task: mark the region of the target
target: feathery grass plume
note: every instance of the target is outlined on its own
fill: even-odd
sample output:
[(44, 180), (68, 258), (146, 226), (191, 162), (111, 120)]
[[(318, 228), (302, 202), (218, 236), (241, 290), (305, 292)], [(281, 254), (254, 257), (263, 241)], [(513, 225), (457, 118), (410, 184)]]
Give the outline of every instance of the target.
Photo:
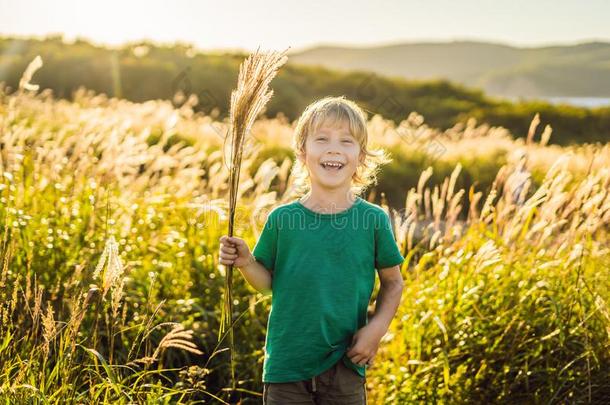
[[(34, 308), (32, 312), (32, 324), (37, 326), (39, 319), (40, 315), (42, 312), (41, 307), (42, 309), (43, 288), (40, 286), (35, 277), (34, 284)], [(34, 335), (37, 329), (33, 327)]]
[(534, 141), (533, 140), (537, 126), (540, 124), (540, 118), (539, 113), (536, 113), (530, 124), (526, 140), (526, 144), (530, 144)]
[[(7, 230), (9, 226), (4, 226), (5, 229), (3, 239), (0, 244), (1, 249), (0, 252), (1, 263), (0, 278), (0, 299), (7, 301), (7, 305), (0, 306), (0, 329), (5, 325), (8, 325), (9, 317), (13, 312), (10, 307), (11, 303), (6, 295), (5, 290), (6, 282), (8, 278), (9, 270), (9, 264), (11, 261), (14, 250), (14, 241), (7, 242), (8, 234)], [(4, 219), (7, 220), (8, 216)], [(8, 248), (4, 247), (8, 245)]]
[(47, 301), (47, 310), (46, 314), (43, 314), (42, 321), (43, 328), (44, 332), (43, 335), (44, 339), (43, 348), (44, 357), (47, 358), (49, 353), (50, 347), (49, 349), (50, 342), (54, 339), (57, 332), (54, 317), (54, 312), (51, 303)]
[[(93, 279), (101, 278), (102, 284), (102, 297), (105, 297), (107, 292), (111, 287), (116, 288), (121, 281), (121, 277), (124, 271), (120, 256), (118, 252), (118, 244), (115, 239), (114, 235), (110, 235), (106, 242), (103, 253), (100, 258), (93, 275)], [(107, 261), (108, 265), (102, 275), (101, 272)]]
[(550, 139), (552, 132), (552, 128), (551, 126), (547, 124), (544, 129), (543, 133), (542, 133), (540, 142), (540, 146), (547, 146), (548, 143)]
[[(191, 330), (185, 330), (185, 328), (182, 324), (170, 322), (157, 325), (153, 329), (162, 326), (173, 324), (172, 330), (165, 335), (159, 343), (152, 356), (146, 356), (128, 363), (128, 365), (135, 365), (138, 363), (149, 364), (149, 365), (159, 360), (161, 356), (166, 349), (171, 347), (181, 349), (194, 354), (202, 355), (203, 353), (198, 349), (196, 344), (191, 341), (193, 337), (192, 334), (195, 333)], [(149, 334), (152, 330), (148, 330)]]
[(99, 290), (96, 286), (92, 285), (87, 293), (82, 293), (77, 299), (75, 309), (71, 315), (68, 324), (69, 329), (68, 336), (70, 343), (71, 352), (74, 353), (79, 331), (86, 312), (93, 297)]
[[(228, 235), (233, 237), (234, 220), (238, 191), (240, 171), (245, 139), (249, 133), (256, 118), (273, 95), (273, 90), (269, 89), (269, 85), (279, 69), (287, 60), (286, 51), (280, 52), (262, 52), (258, 49), (245, 60), (240, 67), (238, 78), (237, 88), (232, 91), (229, 119), (230, 125), (230, 132), (227, 137), (230, 141), (229, 166), (229, 214)], [(231, 360), (231, 365), (233, 388), (235, 388), (234, 368), (233, 360), (234, 344), (232, 324), (232, 275), (233, 265), (226, 267), (225, 285), (219, 332), (219, 342), (229, 324)]]
[(39, 89), (39, 85), (30, 83), (34, 73), (43, 65), (42, 58), (38, 54), (28, 65), (21, 78), (19, 84), (19, 91), (25, 90), (36, 91)]

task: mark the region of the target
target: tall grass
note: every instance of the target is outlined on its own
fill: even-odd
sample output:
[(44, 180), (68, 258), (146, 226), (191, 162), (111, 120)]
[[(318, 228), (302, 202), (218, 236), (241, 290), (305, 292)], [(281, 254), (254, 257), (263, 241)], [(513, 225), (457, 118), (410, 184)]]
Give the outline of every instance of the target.
[[(229, 225), (231, 172), (224, 162), (223, 143), (232, 123), (193, 113), (194, 97), (177, 109), (168, 101), (132, 103), (79, 89), (73, 102), (55, 100), (49, 92), (24, 86), (13, 95), (0, 90), (0, 398), (9, 403), (168, 402), (230, 402), (240, 396), (243, 402), (260, 402), (263, 347), (269, 302), (238, 278), (231, 288), (233, 309), (223, 313), (227, 276), (217, 262), (218, 240)], [(473, 122), (444, 132), (429, 127), (413, 113), (398, 128), (377, 115), (368, 122), (373, 142), (392, 148), (395, 160), (408, 165), (432, 139), (444, 143), (448, 151), (433, 162), (423, 159), (406, 172), (414, 185), (393, 190), (401, 201), (386, 204), (379, 187), (367, 194), (390, 212), (398, 243), (407, 259), (402, 269), (406, 282), (405, 297), (390, 330), (383, 340), (376, 365), (367, 371), (368, 389), (372, 403), (602, 403), (608, 394), (610, 336), (608, 243), (610, 150), (609, 145), (588, 145), (560, 148), (534, 132), (529, 143), (512, 140), (506, 131)], [(269, 209), (292, 198), (291, 156), (282, 148), (290, 144), (291, 125), (281, 118), (258, 120), (252, 124), (252, 151), (244, 155), (234, 206), (233, 231), (253, 244)], [(502, 198), (507, 179), (514, 167), (509, 152), (524, 148), (535, 178), (521, 206)], [(234, 352), (236, 380), (219, 347), (228, 330), (233, 331), (241, 349)], [(490, 178), (490, 190), (465, 182), (463, 177), (483, 178)], [(238, 315), (219, 336), (220, 321), (233, 313)], [(36, 77), (33, 68), (24, 84)]]
[[(269, 85), (279, 69), (287, 60), (285, 53), (275, 52), (261, 53), (257, 51), (244, 61), (240, 68), (237, 87), (232, 93), (229, 119), (230, 125), (230, 159), (228, 167), (229, 173), (229, 200), (228, 235), (233, 237), (235, 213), (239, 186), (240, 171), (246, 138), (249, 134), (256, 118), (273, 95), (273, 90), (269, 89)], [(232, 388), (235, 389), (235, 383), (233, 355), (234, 351), (234, 336), (232, 327), (233, 301), (232, 285), (233, 271), (233, 265), (226, 266), (225, 286), (219, 333), (219, 340), (229, 324), (231, 358)]]

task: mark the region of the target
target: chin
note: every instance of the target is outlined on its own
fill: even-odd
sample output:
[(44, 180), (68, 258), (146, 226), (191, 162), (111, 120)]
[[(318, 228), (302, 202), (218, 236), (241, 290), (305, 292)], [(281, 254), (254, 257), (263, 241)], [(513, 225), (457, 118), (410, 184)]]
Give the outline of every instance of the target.
[(341, 188), (346, 186), (345, 182), (333, 182), (321, 181), (316, 182), (321, 186), (325, 188), (333, 188), (333, 189), (337, 188)]
[(322, 187), (327, 188), (331, 188), (335, 189), (338, 188), (351, 186), (352, 183), (353, 173), (345, 178), (331, 178), (319, 176), (315, 179), (315, 183)]

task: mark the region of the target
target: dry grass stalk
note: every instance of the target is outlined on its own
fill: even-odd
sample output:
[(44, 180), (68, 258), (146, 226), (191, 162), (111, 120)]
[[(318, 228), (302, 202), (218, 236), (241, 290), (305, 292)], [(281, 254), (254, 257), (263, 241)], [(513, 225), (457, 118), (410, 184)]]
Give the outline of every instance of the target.
[(34, 73), (43, 65), (42, 58), (38, 54), (28, 65), (21, 78), (19, 84), (19, 91), (25, 90), (36, 91), (39, 89), (39, 85), (35, 84), (31, 84), (30, 82)]
[(536, 129), (540, 122), (540, 118), (539, 113), (536, 113), (530, 124), (530, 125), (527, 136), (526, 141), (527, 144), (531, 144), (533, 142), (533, 138), (535, 134)]
[[(288, 59), (284, 52), (277, 52), (261, 53), (257, 50), (254, 54), (249, 56), (240, 67), (237, 88), (232, 92), (229, 119), (230, 123), (229, 200), (229, 224), (228, 235), (233, 237), (235, 211), (239, 188), (239, 181), (241, 164), (246, 137), (249, 133), (256, 118), (273, 95), (273, 91), (269, 87), (270, 82), (275, 76), (278, 70)], [(232, 325), (232, 274), (233, 266), (227, 266), (225, 281), (225, 286), (218, 339), (220, 339), (229, 324), (232, 379), (235, 388), (233, 353), (234, 345)]]
[(71, 352), (74, 353), (80, 327), (87, 309), (94, 295), (99, 291), (94, 285), (86, 294), (81, 294), (76, 301), (74, 310), (71, 315), (69, 323), (69, 327), (68, 338), (70, 342)]
[[(110, 235), (106, 242), (103, 253), (100, 258), (93, 275), (94, 278), (101, 278), (102, 284), (102, 298), (104, 298), (107, 292), (111, 287), (115, 288), (121, 284), (121, 277), (124, 271), (120, 256), (118, 252), (118, 244), (115, 240), (114, 235)], [(116, 299), (117, 304), (120, 299), (120, 295), (119, 297), (113, 297), (113, 303)], [(101, 275), (101, 272), (107, 262), (106, 270)]]
[[(132, 361), (127, 365), (140, 363), (147, 364), (151, 364), (159, 359), (160, 357), (166, 349), (171, 347), (185, 350), (191, 353), (200, 355), (204, 353), (197, 348), (196, 344), (191, 341), (193, 332), (192, 330), (185, 330), (184, 326), (180, 324), (172, 324), (174, 325), (171, 331), (164, 336), (155, 350), (152, 356), (148, 356)], [(169, 323), (163, 323), (162, 325), (171, 324)]]
[(54, 338), (57, 332), (54, 317), (54, 312), (51, 303), (47, 301), (47, 309), (46, 314), (43, 315), (42, 320), (43, 329), (44, 333), (43, 334), (44, 339), (43, 350), (45, 359), (49, 353), (49, 347), (50, 343)]

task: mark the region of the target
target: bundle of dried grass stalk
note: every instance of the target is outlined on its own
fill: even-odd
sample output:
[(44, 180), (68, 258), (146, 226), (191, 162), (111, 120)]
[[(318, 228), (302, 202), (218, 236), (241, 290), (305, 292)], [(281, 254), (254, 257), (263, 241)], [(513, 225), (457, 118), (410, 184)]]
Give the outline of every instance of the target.
[[(244, 147), (244, 142), (249, 133), (256, 118), (273, 95), (273, 90), (269, 89), (269, 84), (276, 74), (278, 70), (287, 60), (286, 51), (280, 52), (260, 52), (258, 49), (240, 65), (237, 87), (231, 94), (230, 116), (229, 117), (230, 125), (228, 137), (230, 150), (228, 166), (229, 172), (229, 216), (228, 235), (233, 237), (234, 221), (238, 191), (241, 164)], [(230, 341), (232, 382), (235, 389), (234, 366), (233, 358), (234, 346), (232, 312), (232, 282), (233, 266), (229, 265), (226, 269), (225, 285), (219, 332), (219, 342), (222, 338), (228, 326)]]

